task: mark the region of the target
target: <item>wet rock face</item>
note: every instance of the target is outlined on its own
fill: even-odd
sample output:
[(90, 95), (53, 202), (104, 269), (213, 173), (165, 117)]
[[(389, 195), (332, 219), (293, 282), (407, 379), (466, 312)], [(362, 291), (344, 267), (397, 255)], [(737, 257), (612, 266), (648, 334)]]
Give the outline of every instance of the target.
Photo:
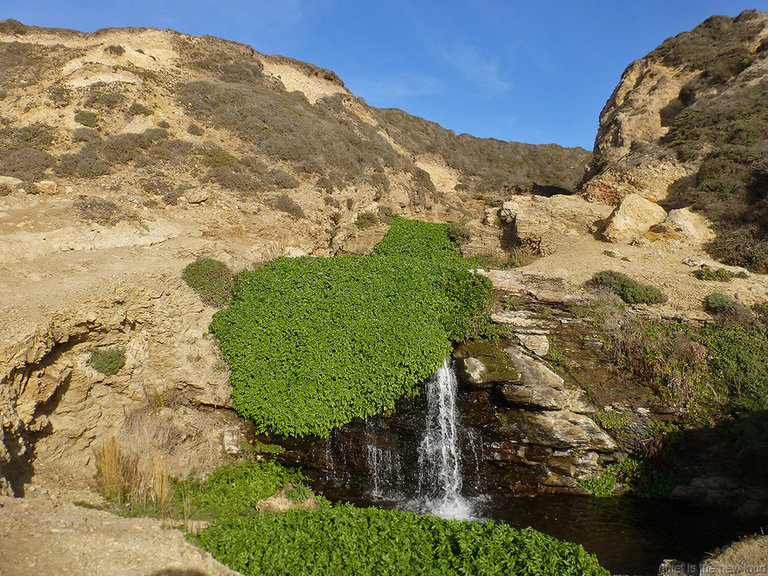
[[(454, 352), (454, 363), (459, 380), (458, 405), (464, 488), (467, 493), (495, 490), (510, 490), (522, 492), (551, 491), (570, 491), (577, 488), (578, 480), (594, 475), (603, 464), (618, 459), (622, 454), (613, 440), (588, 415), (595, 411), (583, 392), (568, 383), (542, 360), (509, 339), (496, 342), (472, 342), (459, 346)], [(285, 464), (298, 465), (325, 489), (344, 486), (356, 493), (397, 493), (401, 495), (416, 495), (419, 487), (418, 450), (424, 432), (427, 400), (423, 395), (399, 402), (394, 414), (353, 422), (334, 432), (330, 438), (280, 439), (287, 451), (280, 457)]]

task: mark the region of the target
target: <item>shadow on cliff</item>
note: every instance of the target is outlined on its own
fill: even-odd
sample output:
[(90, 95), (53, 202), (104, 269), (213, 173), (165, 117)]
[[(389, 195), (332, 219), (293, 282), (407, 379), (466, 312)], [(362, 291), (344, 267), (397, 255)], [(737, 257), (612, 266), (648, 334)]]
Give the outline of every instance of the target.
[[(63, 397), (69, 388), (71, 381), (71, 372), (68, 372), (58, 384), (54, 392), (46, 401), (36, 405), (32, 417), (32, 422), (45, 422), (38, 428), (23, 428), (18, 431), (5, 431), (4, 443), (10, 456), (10, 461), (0, 466), (0, 478), (5, 477), (10, 484), (14, 497), (22, 497), (26, 494), (24, 486), (30, 482), (35, 472), (34, 464), (36, 457), (36, 444), (43, 438), (53, 433), (53, 426), (48, 418), (59, 406)], [(72, 338), (67, 342), (57, 345), (42, 359), (36, 364), (19, 369), (29, 386), (29, 380), (43, 374), (47, 368), (51, 367), (55, 364), (81, 340)]]
[(669, 434), (655, 447), (649, 447), (650, 455), (645, 458), (639, 469), (637, 488), (638, 493), (644, 496), (681, 498), (705, 503), (724, 504), (750, 514), (757, 514), (768, 520), (768, 426), (768, 411), (756, 411), (730, 422), (721, 424), (711, 428), (680, 431)]

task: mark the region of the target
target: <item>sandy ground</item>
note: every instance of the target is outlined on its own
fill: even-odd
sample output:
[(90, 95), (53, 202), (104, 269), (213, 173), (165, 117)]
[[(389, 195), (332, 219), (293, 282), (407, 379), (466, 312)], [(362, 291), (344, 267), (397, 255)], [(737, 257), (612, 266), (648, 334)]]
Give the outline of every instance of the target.
[(72, 504), (76, 501), (99, 502), (99, 497), (86, 491), (59, 490), (52, 488), (39, 488), (24, 498), (0, 497), (0, 575), (8, 576), (234, 576), (238, 574), (214, 560), (210, 555), (187, 542), (182, 532), (156, 519), (144, 518), (129, 519)]

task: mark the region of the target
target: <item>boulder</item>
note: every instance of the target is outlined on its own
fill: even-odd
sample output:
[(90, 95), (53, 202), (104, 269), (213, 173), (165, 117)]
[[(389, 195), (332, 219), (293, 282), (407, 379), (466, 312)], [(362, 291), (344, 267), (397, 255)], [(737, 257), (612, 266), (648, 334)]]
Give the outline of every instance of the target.
[(15, 190), (21, 183), (22, 185), (22, 180), (14, 177), (6, 176), (0, 176), (0, 189)]
[(694, 213), (688, 208), (677, 209), (671, 210), (661, 225), (667, 233), (682, 237), (686, 239), (701, 241), (707, 241), (714, 238), (714, 234), (704, 216)]
[(614, 211), (609, 218), (604, 234), (605, 239), (614, 243), (629, 243), (644, 235), (651, 227), (661, 223), (667, 218), (667, 214), (663, 208), (637, 194), (629, 194)]
[(53, 195), (51, 194), (56, 194), (58, 187), (56, 182), (49, 180), (43, 180), (35, 183), (39, 193)]
[(517, 336), (521, 344), (528, 350), (540, 357), (546, 356), (550, 347), (549, 340), (546, 334), (534, 333), (518, 333)]
[(602, 453), (614, 453), (618, 448), (612, 438), (604, 431), (589, 417), (566, 410), (546, 411), (533, 412), (522, 410), (506, 412), (504, 419), (504, 429), (509, 438), (523, 444), (530, 444), (547, 447), (556, 450), (582, 449)]
[(199, 188), (186, 193), (187, 201), (191, 204), (198, 204), (202, 203), (206, 201), (210, 198), (210, 193), (208, 189), (203, 188)]
[(460, 379), (463, 383), (475, 388), (490, 388), (496, 383), (517, 382), (520, 376), (514, 364), (507, 355), (493, 343), (479, 341), (463, 343), (456, 349), (454, 356)]

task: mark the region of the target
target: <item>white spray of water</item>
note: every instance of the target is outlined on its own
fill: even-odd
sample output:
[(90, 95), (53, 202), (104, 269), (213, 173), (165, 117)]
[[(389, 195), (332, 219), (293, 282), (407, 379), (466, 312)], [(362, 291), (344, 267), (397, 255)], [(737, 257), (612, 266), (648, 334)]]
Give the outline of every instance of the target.
[(455, 374), (448, 360), (441, 366), (427, 382), (427, 412), (425, 433), (419, 449), (419, 491), (423, 495), (425, 511), (444, 518), (465, 519), (471, 517), (472, 509), (470, 502), (461, 496), (462, 481), (461, 466), (461, 454), (457, 430), (457, 419), (456, 400), (457, 382)]

